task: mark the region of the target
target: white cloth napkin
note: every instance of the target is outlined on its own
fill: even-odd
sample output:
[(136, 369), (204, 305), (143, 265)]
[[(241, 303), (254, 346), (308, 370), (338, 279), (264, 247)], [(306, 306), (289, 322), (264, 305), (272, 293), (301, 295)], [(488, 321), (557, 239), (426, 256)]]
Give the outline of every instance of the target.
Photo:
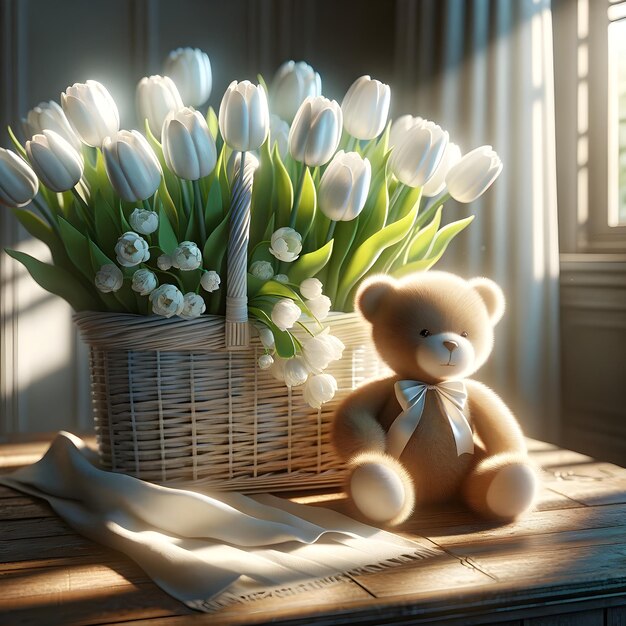
[(410, 560), (438, 554), (436, 549), (357, 522), (332, 510), (299, 504), (267, 494), (251, 496), (230, 492), (210, 495), (155, 485), (126, 475), (103, 471), (97, 467), (97, 455), (75, 436), (61, 431), (41, 460), (10, 475), (0, 476), (0, 483), (48, 501), (57, 514), (78, 532), (91, 539), (127, 554), (165, 591), (194, 609), (210, 612), (235, 601), (249, 601), (276, 592), (305, 590), (329, 583), (346, 574), (377, 570)]

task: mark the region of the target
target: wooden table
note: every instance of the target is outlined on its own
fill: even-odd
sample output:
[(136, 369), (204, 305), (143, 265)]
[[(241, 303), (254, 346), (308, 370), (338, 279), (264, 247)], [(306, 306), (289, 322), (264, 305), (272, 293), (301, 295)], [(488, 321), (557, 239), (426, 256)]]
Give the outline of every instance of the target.
[[(141, 626), (170, 626), (200, 623), (228, 625), (271, 623), (309, 625), (442, 623), (446, 624), (587, 625), (626, 626), (626, 470), (537, 441), (528, 441), (532, 456), (544, 470), (544, 487), (537, 510), (517, 523), (498, 527), (479, 520), (460, 507), (451, 506), (423, 512), (402, 528), (403, 535), (425, 539), (444, 550), (441, 556), (373, 574), (351, 577), (324, 589), (257, 601), (251, 605), (235, 605), (214, 615), (195, 613), (163, 592), (127, 557), (79, 536), (58, 519), (46, 503), (0, 486), (0, 625), (24, 624), (47, 625), (123, 623)], [(47, 444), (0, 445), (0, 471), (6, 472), (39, 459)], [(298, 501), (315, 501), (340, 508), (345, 503), (341, 493), (299, 497)]]

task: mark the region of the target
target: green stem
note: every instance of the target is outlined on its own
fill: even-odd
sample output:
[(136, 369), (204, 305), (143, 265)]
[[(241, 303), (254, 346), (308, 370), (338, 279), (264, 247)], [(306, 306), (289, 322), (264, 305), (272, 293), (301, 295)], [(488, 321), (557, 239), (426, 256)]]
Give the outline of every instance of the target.
[(389, 203), (388, 218), (387, 223), (392, 223), (395, 219), (397, 213), (396, 209), (399, 199), (404, 191), (409, 187), (399, 181), (392, 195)]
[(48, 209), (44, 203), (36, 197), (32, 198), (32, 202), (38, 210), (42, 216), (50, 225), (53, 230), (57, 236), (61, 239), (61, 235), (59, 227), (57, 222), (53, 216), (52, 212)]
[(170, 276), (175, 279), (179, 286), (181, 291), (184, 293), (184, 287), (182, 282), (180, 278), (171, 272), (165, 270), (157, 269), (156, 272)]
[(187, 185), (187, 181), (181, 179), (181, 193), (182, 197), (183, 209), (187, 221), (190, 217), (190, 206), (189, 191)]
[(153, 211), (153, 209), (148, 199), (144, 199), (142, 202), (144, 209), (151, 212)]
[(198, 180), (193, 180), (194, 204), (199, 231), (200, 241), (204, 246), (206, 239), (206, 231), (202, 201), (201, 189)]
[(337, 222), (333, 220), (331, 220), (329, 226), (326, 237), (325, 242), (326, 243), (328, 243), (333, 237)]
[(95, 233), (95, 225), (89, 212), (89, 208), (88, 206), (75, 188), (72, 188), (71, 191), (80, 210), (80, 212), (87, 226)]
[(355, 146), (357, 141), (355, 137), (349, 135), (348, 141), (346, 145), (345, 152), (349, 152), (354, 151)]
[(299, 207), (302, 194), (304, 178), (307, 170), (307, 167), (304, 163), (298, 179), (296, 189), (296, 194), (294, 198), (294, 202), (290, 218), (290, 222), (289, 224), (290, 228), (295, 228), (297, 216), (297, 212)]

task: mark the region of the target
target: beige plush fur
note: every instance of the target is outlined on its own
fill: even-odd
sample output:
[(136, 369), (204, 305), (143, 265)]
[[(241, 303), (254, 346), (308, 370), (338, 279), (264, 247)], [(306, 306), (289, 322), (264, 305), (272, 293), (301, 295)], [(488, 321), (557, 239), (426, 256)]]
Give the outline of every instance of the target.
[[(423, 272), (398, 281), (382, 276), (367, 280), (357, 293), (356, 307), (372, 325), (373, 338), (380, 355), (395, 372), (393, 376), (368, 383), (354, 391), (338, 408), (334, 423), (333, 436), (337, 452), (353, 466), (348, 488), (356, 505), (368, 518), (394, 525), (403, 521), (421, 504), (440, 502), (460, 496), (475, 511), (488, 518), (506, 520), (513, 519), (532, 507), (537, 489), (537, 476), (528, 459), (522, 432), (514, 416), (501, 399), (488, 387), (468, 378), (486, 361), (493, 347), (493, 327), (504, 313), (504, 298), (498, 286), (488, 279), (479, 278), (468, 281), (444, 272)], [(386, 433), (402, 410), (394, 394), (394, 383), (402, 378), (434, 384), (447, 380), (464, 380), (468, 394), (465, 415), (474, 432), (475, 452), (458, 456), (451, 428), (433, 393), (428, 393), (420, 424), (397, 460), (386, 453)], [(374, 510), (376, 494), (380, 494), (380, 510)], [(394, 494), (386, 494), (385, 489), (396, 490)]]

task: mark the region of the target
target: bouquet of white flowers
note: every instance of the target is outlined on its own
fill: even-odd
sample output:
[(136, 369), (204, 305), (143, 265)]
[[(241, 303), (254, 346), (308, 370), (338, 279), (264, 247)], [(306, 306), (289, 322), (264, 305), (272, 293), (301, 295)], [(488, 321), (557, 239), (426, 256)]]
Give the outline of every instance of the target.
[(0, 149), (0, 204), (10, 207), (26, 230), (49, 246), (53, 263), (45, 263), (19, 251), (8, 250), (43, 288), (66, 299), (76, 311), (103, 311), (191, 319), (206, 315), (228, 315), (228, 306), (238, 308), (239, 321), (251, 319), (265, 347), (257, 364), (291, 387), (305, 384), (304, 399), (315, 408), (332, 398), (338, 385), (325, 367), (342, 356), (343, 344), (323, 326), (329, 311), (350, 312), (359, 282), (375, 272), (399, 276), (429, 268), (441, 258), (451, 240), (473, 220), (472, 215), (441, 227), (442, 208), (450, 197), (467, 204), (482, 194), (498, 176), (502, 163), (490, 146), (481, 146), (464, 155), (436, 123), (406, 114), (390, 124), (390, 87), (365, 75), (355, 80), (340, 104), (321, 95), (321, 78), (308, 64), (289, 61), (279, 68), (268, 90), (261, 76), (258, 83), (232, 81), (222, 99), (217, 116), (211, 106), (205, 115), (195, 108), (206, 104), (213, 86), (209, 57), (199, 50), (178, 49), (167, 57), (163, 76), (142, 77), (137, 86), (136, 103), (143, 130), (121, 130), (117, 106), (105, 86), (95, 81), (72, 85), (61, 96), (61, 106), (53, 101), (36, 106), (24, 119), (25, 145), (10, 131), (16, 151)]

